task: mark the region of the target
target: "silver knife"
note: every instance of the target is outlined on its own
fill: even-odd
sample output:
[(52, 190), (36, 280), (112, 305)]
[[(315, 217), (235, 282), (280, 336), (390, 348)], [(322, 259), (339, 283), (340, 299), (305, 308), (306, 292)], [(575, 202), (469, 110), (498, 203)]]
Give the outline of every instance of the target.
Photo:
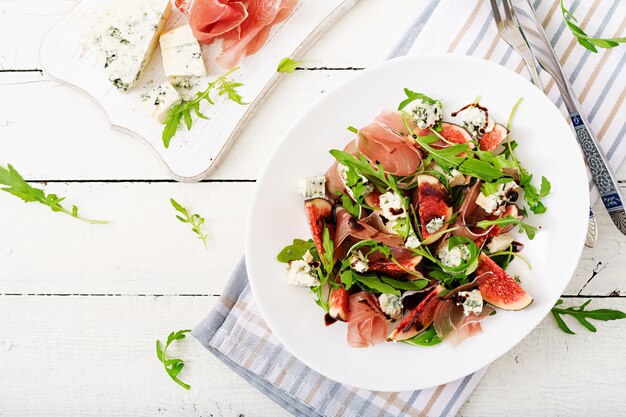
[(626, 235), (626, 212), (624, 206), (624, 199), (621, 193), (619, 186), (597, 141), (591, 132), (588, 121), (581, 113), (581, 106), (574, 94), (571, 86), (567, 80), (559, 61), (529, 0), (516, 0), (512, 2), (520, 25), (525, 37), (541, 67), (553, 77), (559, 89), (576, 133), (577, 139), (586, 158), (594, 181), (598, 187), (602, 201), (617, 228)]

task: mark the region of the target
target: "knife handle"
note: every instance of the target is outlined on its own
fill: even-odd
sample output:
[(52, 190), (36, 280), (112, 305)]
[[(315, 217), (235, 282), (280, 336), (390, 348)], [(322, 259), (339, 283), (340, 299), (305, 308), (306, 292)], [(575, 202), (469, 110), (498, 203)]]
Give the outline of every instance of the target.
[(575, 130), (577, 139), (586, 158), (594, 181), (598, 188), (603, 203), (615, 224), (622, 233), (626, 234), (626, 213), (624, 207), (624, 199), (621, 194), (618, 183), (613, 176), (608, 166), (606, 159), (602, 153), (595, 138), (593, 137), (586, 121), (576, 110), (569, 115)]

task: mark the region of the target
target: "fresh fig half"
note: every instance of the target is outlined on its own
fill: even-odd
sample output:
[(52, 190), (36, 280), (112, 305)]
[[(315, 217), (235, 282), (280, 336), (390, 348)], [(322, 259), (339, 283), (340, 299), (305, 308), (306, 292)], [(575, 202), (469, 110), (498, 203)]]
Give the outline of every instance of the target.
[(400, 341), (409, 339), (414, 337), (428, 328), (432, 324), (436, 307), (441, 301), (438, 293), (444, 289), (442, 286), (438, 285), (421, 301), (415, 309), (414, 309), (401, 321), (387, 338), (387, 341)]
[[(438, 240), (437, 236), (433, 238), (431, 236), (447, 229), (453, 212), (450, 196), (445, 186), (433, 175), (422, 174), (417, 176), (418, 186), (413, 193), (413, 204), (417, 204), (419, 217), (421, 225), (422, 239), (422, 244), (431, 244)], [(427, 225), (434, 219), (439, 219), (443, 217), (443, 226), (432, 233), (428, 232)]]
[(476, 276), (484, 274), (491, 274), (478, 287), (485, 302), (502, 309), (507, 310), (519, 310), (523, 309), (532, 303), (533, 298), (511, 277), (486, 254), (481, 253), (479, 259), (479, 264), (475, 272)]
[(368, 266), (370, 271), (375, 271), (394, 278), (398, 278), (405, 277), (410, 280), (413, 279), (418, 279), (423, 276), (420, 271), (417, 270), (417, 267), (423, 259), (422, 256), (413, 256), (405, 259), (397, 260), (398, 264), (389, 259), (385, 259), (383, 258), (369, 262)]
[[(475, 244), (480, 247), (487, 239), (498, 236), (504, 233), (506, 233), (513, 229), (515, 225), (508, 225), (501, 227), (497, 225), (494, 225), (490, 228), (488, 233), (479, 237), (475, 240)], [(486, 220), (494, 220), (498, 218), (505, 218), (511, 216), (520, 220), (524, 217), (520, 214), (519, 209), (515, 204), (511, 204), (506, 207), (503, 213), (499, 216), (488, 216)]]
[(448, 148), (452, 144), (468, 144), (472, 149), (474, 145), (472, 141), (472, 137), (468, 131), (462, 127), (458, 125), (450, 123), (445, 122), (441, 124), (442, 129), (438, 134), (445, 139), (445, 141), (440, 138), (432, 143), (431, 146), (436, 149)]
[(324, 253), (323, 242), (323, 235), (324, 225), (328, 228), (331, 239), (334, 235), (335, 227), (334, 225), (332, 209), (332, 204), (327, 200), (323, 198), (310, 199), (305, 201), (305, 208), (313, 238), (318, 252), (320, 256)]
[(346, 322), (348, 321), (349, 313), (349, 292), (345, 288), (341, 287), (335, 289), (331, 289), (329, 297), (329, 308), (328, 315), (334, 319)]
[(484, 133), (481, 137), (479, 141), (479, 148), (484, 151), (494, 151), (504, 140), (509, 133), (507, 128), (500, 124), (496, 123), (491, 131)]

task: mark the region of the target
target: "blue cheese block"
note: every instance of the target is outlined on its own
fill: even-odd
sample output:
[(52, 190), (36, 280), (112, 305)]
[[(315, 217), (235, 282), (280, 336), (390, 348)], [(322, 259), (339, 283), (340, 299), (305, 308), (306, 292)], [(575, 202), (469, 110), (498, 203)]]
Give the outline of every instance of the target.
[(149, 91), (149, 92), (142, 97), (145, 107), (150, 115), (156, 119), (160, 123), (164, 122), (170, 109), (181, 101), (181, 96), (173, 86), (169, 82), (165, 82)]
[(175, 86), (177, 82), (184, 82), (184, 78), (205, 76), (207, 74), (205, 65), (202, 56), (200, 46), (198, 42), (193, 35), (191, 27), (187, 24), (171, 30), (161, 35), (160, 39), (160, 43), (163, 65), (166, 75)]
[(91, 40), (100, 52), (103, 69), (111, 83), (121, 91), (125, 92), (133, 86), (140, 78), (150, 59), (155, 48), (164, 24), (171, 12), (171, 5), (169, 0), (117, 0), (106, 3), (106, 8), (100, 8), (94, 12), (93, 20), (90, 20), (91, 26)]

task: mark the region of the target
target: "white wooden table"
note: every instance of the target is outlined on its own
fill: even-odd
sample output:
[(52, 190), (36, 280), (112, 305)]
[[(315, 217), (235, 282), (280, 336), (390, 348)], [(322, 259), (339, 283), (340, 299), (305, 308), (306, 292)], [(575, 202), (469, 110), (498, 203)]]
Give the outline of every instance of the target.
[[(154, 354), (154, 339), (166, 337), (170, 330), (194, 327), (209, 311), (243, 251), (244, 217), (257, 173), (279, 137), (310, 103), (339, 82), (383, 58), (391, 40), (406, 24), (412, 0), (395, 0), (393, 7), (383, 7), (381, 0), (362, 0), (306, 54), (306, 69), (287, 74), (211, 178), (199, 184), (175, 184), (162, 164), (142, 142), (109, 129), (102, 112), (84, 95), (47, 79), (40, 69), (38, 47), (46, 31), (76, 0), (5, 0), (0, 2), (0, 164), (12, 163), (29, 181), (68, 197), (68, 203), (77, 204), (85, 216), (111, 220), (108, 226), (91, 226), (33, 204), (26, 205), (10, 195), (0, 195), (0, 416), (120, 416), (125, 415), (212, 416), (275, 416), (288, 414), (219, 362), (190, 337), (176, 347), (188, 364), (180, 378), (193, 385), (191, 392), (182, 389), (168, 378)], [(494, 364), (462, 410), (463, 416), (596, 415), (622, 415), (626, 404), (626, 321), (599, 324), (596, 335), (582, 330), (574, 337), (560, 332), (549, 316), (530, 336)], [(592, 306), (626, 310), (626, 240), (610, 224), (600, 207), (600, 238), (596, 249), (585, 250), (577, 272), (565, 293), (566, 302), (578, 304), (593, 297)], [(210, 235), (208, 252), (174, 216), (169, 200), (170, 196), (205, 216)], [(626, 181), (626, 168), (617, 175)]]

